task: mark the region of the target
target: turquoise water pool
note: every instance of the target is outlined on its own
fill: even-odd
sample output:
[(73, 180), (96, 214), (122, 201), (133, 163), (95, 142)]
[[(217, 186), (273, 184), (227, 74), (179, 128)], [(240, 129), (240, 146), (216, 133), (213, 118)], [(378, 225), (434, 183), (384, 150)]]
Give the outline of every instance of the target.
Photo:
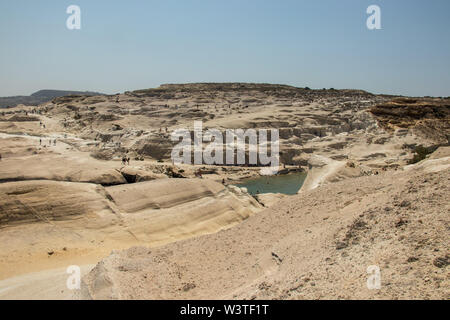
[(253, 178), (242, 182), (235, 186), (247, 188), (248, 192), (253, 195), (267, 193), (279, 193), (283, 194), (292, 195), (297, 194), (303, 184), (307, 174), (302, 172), (303, 173), (295, 173), (283, 175), (267, 176), (262, 176), (257, 178)]

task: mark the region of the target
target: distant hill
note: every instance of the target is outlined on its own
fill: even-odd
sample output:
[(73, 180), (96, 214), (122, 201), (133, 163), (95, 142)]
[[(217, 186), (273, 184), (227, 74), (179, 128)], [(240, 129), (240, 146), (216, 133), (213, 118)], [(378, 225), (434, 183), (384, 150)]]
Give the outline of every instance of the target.
[(86, 95), (91, 96), (98, 95), (102, 95), (102, 93), (93, 92), (87, 91), (77, 91), (55, 90), (41, 90), (34, 93), (29, 96), (20, 96), (4, 97), (0, 97), (0, 108), (14, 107), (20, 104), (31, 105), (38, 105), (50, 101), (55, 98), (63, 96), (72, 95)]

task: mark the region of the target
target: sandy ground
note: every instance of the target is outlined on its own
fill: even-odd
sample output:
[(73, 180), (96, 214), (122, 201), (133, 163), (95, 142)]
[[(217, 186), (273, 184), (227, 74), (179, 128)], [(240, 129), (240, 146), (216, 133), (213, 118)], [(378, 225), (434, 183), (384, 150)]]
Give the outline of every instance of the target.
[[(62, 97), (37, 107), (22, 107), (2, 110), (0, 117), (0, 298), (38, 298), (71, 299), (71, 293), (64, 289), (65, 269), (69, 265), (81, 265), (85, 274), (84, 298), (309, 298), (448, 298), (446, 266), (448, 247), (446, 206), (444, 199), (448, 198), (447, 149), (440, 149), (424, 162), (407, 167), (415, 146), (443, 144), (449, 128), (447, 101), (442, 99), (408, 100), (404, 97), (388, 103), (392, 97), (379, 96), (356, 90), (309, 90), (285, 86), (254, 84), (194, 84), (169, 86), (112, 96), (80, 97)], [(289, 170), (307, 169), (308, 176), (298, 196), (263, 195), (259, 201), (228, 184), (259, 174), (259, 167), (172, 165), (170, 132), (178, 127), (192, 129), (194, 120), (203, 121), (204, 128), (232, 129), (237, 128), (280, 129), (281, 164)], [(364, 291), (365, 266), (370, 263), (380, 264), (387, 279), (388, 290), (376, 293)], [(414, 185), (424, 185), (424, 193), (411, 198)], [(121, 163), (124, 155), (131, 159), (131, 165)], [(421, 281), (415, 288), (412, 274)], [(403, 199), (416, 204), (401, 206)], [(384, 217), (387, 208), (396, 212)], [(101, 260), (90, 274), (90, 266)]]

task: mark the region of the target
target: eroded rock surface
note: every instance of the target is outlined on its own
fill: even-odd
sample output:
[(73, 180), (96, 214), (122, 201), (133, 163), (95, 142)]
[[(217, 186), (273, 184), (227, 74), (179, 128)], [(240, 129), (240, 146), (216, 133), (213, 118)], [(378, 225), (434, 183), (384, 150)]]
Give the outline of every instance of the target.
[[(449, 197), (450, 158), (439, 158), (439, 166), (427, 159), (422, 166), (412, 165), (411, 170), (356, 178), (319, 187), (304, 194), (284, 199), (273, 207), (260, 212), (233, 228), (219, 233), (170, 244), (160, 248), (135, 247), (124, 251), (116, 251), (100, 262), (84, 279), (84, 298), (103, 299), (419, 299), (450, 299), (448, 271), (448, 249), (449, 205), (443, 200)], [(367, 267), (376, 265), (381, 270), (381, 290), (369, 290), (367, 286)], [(439, 168), (431, 173), (422, 167)]]

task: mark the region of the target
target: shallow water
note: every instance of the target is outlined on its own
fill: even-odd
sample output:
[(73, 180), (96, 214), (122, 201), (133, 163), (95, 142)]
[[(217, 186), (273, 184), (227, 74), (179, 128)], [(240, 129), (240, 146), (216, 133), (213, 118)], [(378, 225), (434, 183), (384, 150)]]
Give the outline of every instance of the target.
[(291, 173), (293, 174), (270, 176), (262, 176), (257, 178), (253, 178), (242, 182), (235, 186), (247, 188), (248, 192), (253, 195), (267, 193), (280, 193), (290, 195), (297, 194), (303, 184), (305, 179), (307, 175), (306, 173)]

